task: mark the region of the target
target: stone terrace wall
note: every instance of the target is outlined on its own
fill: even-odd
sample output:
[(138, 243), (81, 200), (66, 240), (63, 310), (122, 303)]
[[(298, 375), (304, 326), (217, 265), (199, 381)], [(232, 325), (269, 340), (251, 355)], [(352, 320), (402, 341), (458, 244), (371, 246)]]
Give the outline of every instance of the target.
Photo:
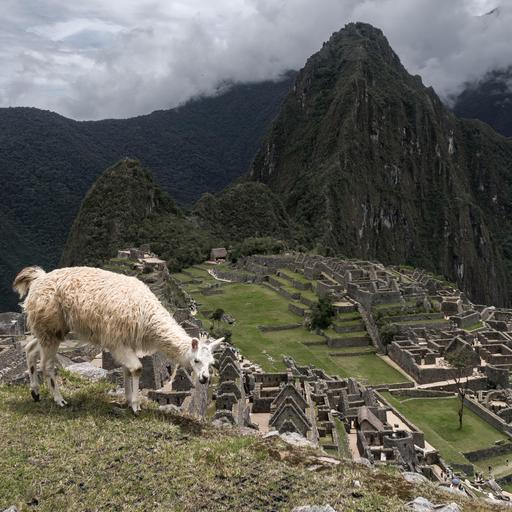
[(498, 445), (482, 449), (468, 452), (464, 452), (463, 455), (471, 462), (476, 462), (480, 460), (502, 455), (508, 454), (512, 454), (512, 443), (506, 443), (508, 444)]
[(470, 398), (466, 398), (465, 405), (473, 412), (482, 419), (494, 427), (508, 436), (512, 438), (512, 431), (511, 427), (504, 422), (500, 417), (493, 413), (482, 405), (476, 401)]

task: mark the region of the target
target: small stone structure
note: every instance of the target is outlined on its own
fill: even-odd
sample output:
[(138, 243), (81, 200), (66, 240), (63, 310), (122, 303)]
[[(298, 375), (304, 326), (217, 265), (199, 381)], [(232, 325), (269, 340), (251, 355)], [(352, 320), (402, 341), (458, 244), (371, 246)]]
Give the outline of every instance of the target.
[(0, 336), (23, 336), (25, 331), (25, 315), (21, 313), (11, 312), (4, 313), (0, 313)]
[(227, 252), (226, 248), (212, 248), (210, 252), (210, 260), (213, 261), (225, 260), (227, 257)]

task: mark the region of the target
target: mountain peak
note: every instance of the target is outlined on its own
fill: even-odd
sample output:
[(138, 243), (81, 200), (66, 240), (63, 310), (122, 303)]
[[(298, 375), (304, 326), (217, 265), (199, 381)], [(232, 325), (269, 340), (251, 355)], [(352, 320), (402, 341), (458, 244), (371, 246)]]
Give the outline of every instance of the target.
[(364, 23), (351, 23), (333, 35), (302, 69), (251, 169), (251, 178), (267, 184), (282, 200), (292, 220), (305, 227), (306, 237), (312, 244), (352, 257), (383, 260), (387, 263), (407, 263), (442, 274), (454, 280), (478, 302), (506, 304), (511, 300), (507, 287), (509, 251), (505, 254), (496, 240), (508, 240), (512, 235), (512, 227), (499, 222), (509, 204), (507, 191), (512, 188), (508, 169), (512, 154), (512, 146), (479, 124), (460, 121), (444, 107), (435, 92), (405, 70), (381, 30)]

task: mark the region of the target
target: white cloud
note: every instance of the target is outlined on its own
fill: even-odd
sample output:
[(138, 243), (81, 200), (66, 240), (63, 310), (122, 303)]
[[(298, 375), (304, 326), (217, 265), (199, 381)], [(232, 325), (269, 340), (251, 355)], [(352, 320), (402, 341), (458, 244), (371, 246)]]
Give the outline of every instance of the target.
[(0, 35), (0, 106), (27, 105), (50, 109), (75, 118), (84, 119), (131, 116), (177, 105), (198, 94), (213, 92), (221, 81), (252, 81), (278, 78), (283, 71), (300, 68), (331, 34), (350, 21), (367, 21), (381, 28), (410, 72), (419, 74), (444, 97), (458, 90), (463, 82), (477, 78), (491, 69), (512, 64), (511, 44), (512, 7), (501, 7), (499, 15), (475, 17), (494, 8), (493, 2), (485, 0), (309, 0), (111, 0), (83, 0), (79, 2), (64, 0), (41, 0), (37, 2), (2, 0), (3, 20)]

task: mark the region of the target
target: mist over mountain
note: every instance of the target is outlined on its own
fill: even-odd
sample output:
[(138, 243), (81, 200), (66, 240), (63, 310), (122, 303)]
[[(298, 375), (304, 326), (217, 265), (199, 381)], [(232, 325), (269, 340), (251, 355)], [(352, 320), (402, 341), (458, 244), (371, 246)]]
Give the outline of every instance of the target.
[(466, 89), (455, 99), (453, 110), (457, 116), (466, 118), (477, 119), (485, 122), (494, 128), (498, 132), (507, 137), (512, 137), (512, 66), (510, 68), (494, 71), (485, 75), (482, 79), (468, 85)]

